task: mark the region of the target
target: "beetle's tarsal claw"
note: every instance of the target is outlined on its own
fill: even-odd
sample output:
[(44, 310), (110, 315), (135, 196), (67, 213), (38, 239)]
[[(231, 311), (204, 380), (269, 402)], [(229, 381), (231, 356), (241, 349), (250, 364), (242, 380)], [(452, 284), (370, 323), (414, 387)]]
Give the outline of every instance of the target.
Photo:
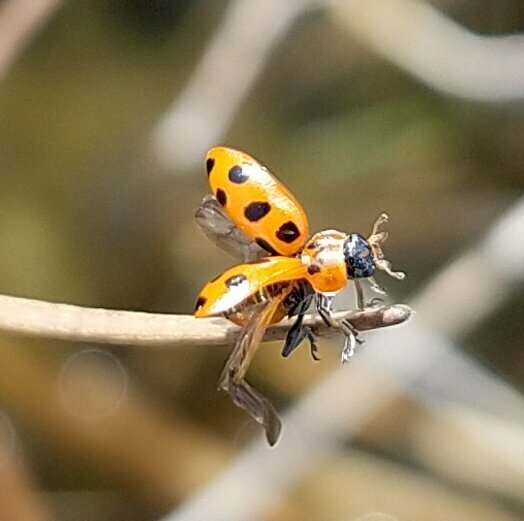
[(372, 235), (376, 235), (378, 232), (379, 227), (383, 224), (388, 222), (389, 218), (388, 214), (384, 212), (379, 215), (374, 224), (373, 228)]
[(345, 338), (344, 346), (342, 351), (341, 360), (342, 366), (348, 363), (350, 359), (353, 355), (356, 347), (357, 338), (354, 334), (349, 334)]
[(375, 262), (376, 268), (386, 272), (387, 274), (396, 279), (401, 280), (405, 279), (406, 274), (404, 272), (400, 271), (393, 271), (390, 262), (384, 259), (380, 259)]
[(371, 277), (368, 279), (370, 286), (371, 290), (377, 293), (385, 295), (387, 293), (384, 287), (379, 284), (375, 281), (373, 277)]
[[(405, 277), (405, 273), (400, 271), (393, 271), (390, 262), (386, 260), (381, 245), (388, 239), (388, 233), (379, 231), (379, 227), (384, 223), (388, 221), (388, 214), (382, 213), (377, 219), (374, 224), (372, 234), (369, 236), (368, 241), (372, 250), (376, 268), (385, 272), (392, 277), (398, 280), (403, 280)], [(373, 290), (382, 293), (377, 284), (373, 281), (371, 286)]]

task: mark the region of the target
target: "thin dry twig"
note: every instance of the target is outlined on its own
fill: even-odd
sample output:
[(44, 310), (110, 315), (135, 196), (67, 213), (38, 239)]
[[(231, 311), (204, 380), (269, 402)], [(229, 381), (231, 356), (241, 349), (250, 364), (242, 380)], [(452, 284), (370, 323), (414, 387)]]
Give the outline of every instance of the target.
[[(0, 331), (26, 335), (74, 341), (132, 345), (138, 346), (221, 345), (235, 343), (241, 329), (223, 318), (197, 319), (189, 315), (175, 315), (93, 308), (7, 296), (0, 296)], [(396, 305), (370, 307), (364, 310), (338, 313), (339, 317), (346, 317), (358, 330), (369, 330), (399, 324), (410, 318), (411, 310), (407, 305)], [(308, 315), (305, 321), (317, 335), (326, 336), (334, 333), (316, 315)], [(290, 324), (288, 320), (269, 328), (264, 338), (266, 341), (283, 339)]]

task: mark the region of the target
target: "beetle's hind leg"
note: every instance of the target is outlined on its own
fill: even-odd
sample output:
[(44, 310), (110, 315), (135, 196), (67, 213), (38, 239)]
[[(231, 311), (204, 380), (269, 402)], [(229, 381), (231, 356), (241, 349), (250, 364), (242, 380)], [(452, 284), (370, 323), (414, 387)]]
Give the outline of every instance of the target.
[(305, 281), (300, 281), (288, 296), (285, 302), (285, 305), (288, 311), (288, 318), (296, 317), (295, 321), (288, 331), (282, 353), (283, 358), (289, 356), (293, 350), (297, 348), (306, 338), (309, 339), (311, 355), (315, 361), (319, 360), (317, 355), (318, 349), (315, 336), (311, 328), (303, 324), (304, 316), (310, 306), (315, 294), (310, 285)]
[(305, 310), (299, 314), (296, 320), (289, 330), (286, 337), (284, 347), (281, 353), (283, 357), (287, 357), (295, 349), (300, 345), (303, 340), (308, 339), (310, 344), (311, 357), (316, 361), (321, 360), (317, 355), (318, 351), (318, 347), (315, 336), (311, 328), (303, 324), (303, 321)]
[(356, 345), (364, 342), (359, 336), (358, 330), (346, 319), (338, 320), (334, 318), (332, 309), (333, 303), (333, 297), (321, 294), (317, 294), (317, 298), (316, 302), (317, 310), (322, 319), (327, 326), (335, 328), (343, 333), (345, 337), (341, 360), (343, 364), (347, 363), (352, 356), (353, 356)]

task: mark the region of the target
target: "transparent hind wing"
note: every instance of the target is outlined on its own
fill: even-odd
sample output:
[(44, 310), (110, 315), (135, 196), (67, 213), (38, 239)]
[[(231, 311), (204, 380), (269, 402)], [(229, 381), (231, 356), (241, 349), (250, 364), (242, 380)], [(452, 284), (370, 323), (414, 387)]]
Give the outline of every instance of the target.
[(204, 233), (210, 240), (224, 251), (233, 257), (241, 261), (246, 262), (252, 261), (268, 255), (268, 252), (262, 248), (241, 231), (229, 218), (221, 206), (213, 195), (206, 195), (195, 214), (195, 218), (199, 226)]
[(281, 299), (275, 298), (258, 304), (254, 307), (252, 315), (244, 327), (234, 348), (226, 363), (218, 384), (219, 389), (228, 392), (235, 404), (246, 411), (254, 419), (264, 427), (269, 444), (274, 445), (279, 437), (281, 429), (281, 422), (274, 408), (269, 400), (246, 382), (245, 375), (263, 337), (265, 330), (273, 315), (277, 310)]

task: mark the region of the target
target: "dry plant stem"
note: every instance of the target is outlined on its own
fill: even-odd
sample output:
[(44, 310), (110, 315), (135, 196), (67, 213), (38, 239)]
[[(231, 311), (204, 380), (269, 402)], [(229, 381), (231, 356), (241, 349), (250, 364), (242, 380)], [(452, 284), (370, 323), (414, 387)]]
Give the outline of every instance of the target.
[[(0, 330), (9, 333), (73, 341), (142, 346), (157, 346), (226, 345), (236, 342), (241, 329), (223, 318), (196, 319), (189, 315), (175, 315), (92, 308), (1, 295), (0, 300)], [(399, 324), (407, 320), (411, 314), (411, 309), (405, 305), (395, 305), (370, 307), (363, 310), (336, 313), (337, 318), (347, 318), (356, 329), (364, 331)], [(268, 329), (264, 337), (265, 341), (279, 340), (284, 338), (291, 323), (286, 320), (279, 324)], [(306, 324), (313, 328), (315, 334), (322, 337), (336, 333), (325, 326), (317, 315), (308, 315), (305, 320)]]

